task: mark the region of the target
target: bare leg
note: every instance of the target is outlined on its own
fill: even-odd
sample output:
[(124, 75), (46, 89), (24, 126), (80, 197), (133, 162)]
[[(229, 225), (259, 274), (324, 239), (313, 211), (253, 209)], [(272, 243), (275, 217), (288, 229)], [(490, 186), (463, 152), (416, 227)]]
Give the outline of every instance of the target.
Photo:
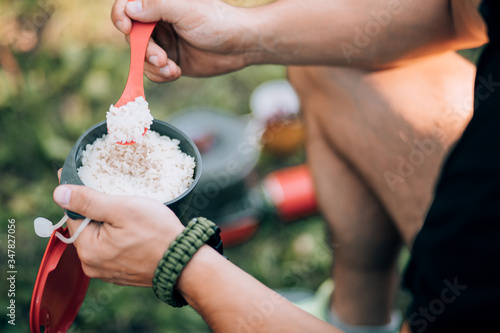
[(335, 249), (333, 274), (336, 286), (332, 304), (339, 316), (346, 322), (353, 325), (382, 325), (388, 322), (393, 300), (398, 287), (396, 260), (401, 238), (410, 246), (422, 223), (431, 200), (433, 188), (442, 162), (451, 145), (457, 140), (471, 116), (474, 66), (453, 52), (420, 60), (406, 66), (380, 71), (371, 71), (350, 68), (300, 67), (289, 69), (290, 80), (300, 96), (306, 122), (308, 159), (316, 184), (321, 209), (329, 224)]

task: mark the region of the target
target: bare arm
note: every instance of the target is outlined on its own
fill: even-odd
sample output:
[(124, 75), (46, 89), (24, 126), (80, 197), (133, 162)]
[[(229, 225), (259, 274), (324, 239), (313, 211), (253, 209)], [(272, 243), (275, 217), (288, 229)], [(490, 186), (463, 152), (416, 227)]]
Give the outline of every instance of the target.
[(199, 250), (186, 267), (178, 280), (178, 287), (183, 295), (193, 308), (199, 312), (211, 327), (217, 332), (341, 332), (335, 328), (300, 309), (274, 292), (218, 254), (212, 249), (205, 246)]
[(142, 10), (138, 12), (127, 0), (117, 0), (113, 9), (112, 18), (118, 28), (127, 35), (130, 30), (130, 17), (140, 21), (162, 21), (155, 31), (155, 41), (148, 47), (146, 70), (148, 77), (155, 81), (168, 81), (178, 78), (182, 74), (190, 76), (207, 76), (227, 73), (253, 64), (324, 65), (375, 67), (393, 66), (412, 59), (446, 51), (474, 47), (486, 42), (485, 26), (477, 10), (480, 0), (357, 0), (279, 0), (270, 4), (254, 8), (237, 8), (218, 0), (189, 1), (159, 0), (149, 0), (135, 1), (136, 6), (140, 1)]
[(333, 1), (329, 0), (305, 1), (296, 0), (280, 0), (269, 5), (248, 10), (249, 24), (246, 28), (254, 33), (254, 40), (249, 44), (255, 48), (255, 52), (249, 53), (247, 63), (311, 64), (368, 66), (393, 65), (411, 59), (442, 52), (479, 46), (486, 42), (485, 26), (476, 8), (481, 0), (434, 0), (430, 1), (398, 0), (379, 1), (363, 0), (358, 1), (346, 0)]

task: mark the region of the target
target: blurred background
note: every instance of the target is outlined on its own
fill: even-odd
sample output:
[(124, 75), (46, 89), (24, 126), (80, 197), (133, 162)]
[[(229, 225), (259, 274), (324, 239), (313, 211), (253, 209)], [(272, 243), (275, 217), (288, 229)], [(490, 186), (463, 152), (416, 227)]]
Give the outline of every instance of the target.
[[(0, 204), (1, 303), (0, 332), (28, 332), (30, 301), (38, 269), (48, 240), (36, 237), (32, 221), (40, 215), (56, 222), (62, 217), (62, 211), (52, 200), (52, 192), (58, 182), (56, 174), (74, 143), (87, 128), (103, 120), (110, 105), (117, 101), (124, 87), (128, 75), (129, 48), (122, 35), (115, 29), (110, 20), (111, 0), (89, 2), (81, 0), (1, 0), (0, 7)], [(234, 234), (225, 253), (230, 260), (272, 288), (292, 290), (315, 290), (329, 275), (331, 260), (326, 231), (321, 217), (312, 213), (300, 218), (290, 217), (286, 223), (262, 199), (262, 180), (272, 172), (303, 163), (305, 159), (299, 120), (289, 116), (279, 115), (286, 124), (293, 124), (293, 134), (282, 144), (271, 145), (271, 141), (284, 131), (282, 126), (266, 134), (261, 121), (245, 140), (255, 143), (249, 170), (241, 170), (241, 179), (233, 180), (245, 189), (237, 193), (239, 200), (235, 203), (217, 208), (212, 214), (230, 229), (233, 220), (247, 226)], [(120, 287), (92, 279), (86, 298), (70, 332), (202, 332), (209, 331), (202, 319), (190, 308), (174, 309), (160, 302), (149, 288)], [(208, 79), (182, 78), (175, 82), (159, 85), (146, 80), (145, 94), (154, 117), (161, 120), (171, 119), (185, 110), (216, 110), (217, 117), (240, 124), (252, 123), (255, 117), (251, 115), (250, 98), (255, 89), (265, 82), (286, 78), (286, 68), (279, 66), (255, 66), (235, 73)], [(4, 312), (7, 305), (7, 226), (9, 218), (16, 220), (16, 326), (9, 325)], [(234, 212), (245, 211), (256, 200), (261, 204), (260, 211), (234, 217)], [(235, 5), (254, 6), (267, 1), (235, 0), (229, 2)], [(201, 146), (211, 139), (209, 134), (199, 139)], [(260, 146), (259, 141), (268, 141), (269, 145)]]

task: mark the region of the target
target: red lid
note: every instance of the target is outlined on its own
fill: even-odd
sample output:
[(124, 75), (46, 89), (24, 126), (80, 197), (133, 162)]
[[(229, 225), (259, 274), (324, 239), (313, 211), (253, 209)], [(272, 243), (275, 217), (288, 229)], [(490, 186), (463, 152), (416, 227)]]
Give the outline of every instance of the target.
[[(52, 333), (67, 332), (74, 320), (82, 304), (86, 294), (90, 279), (84, 274), (75, 248), (73, 244), (66, 244), (58, 239), (53, 232), (46, 249), (39, 269), (33, 292), (30, 311), (30, 325), (32, 333), (41, 333), (41, 326), (45, 327), (44, 333)], [(69, 231), (59, 227), (58, 231), (66, 237), (69, 237)]]
[(282, 220), (289, 221), (314, 214), (318, 211), (317, 203), (314, 185), (309, 169), (305, 164), (289, 167), (275, 171), (266, 176), (264, 183), (264, 187), (270, 195), (271, 199), (277, 210), (278, 214)]

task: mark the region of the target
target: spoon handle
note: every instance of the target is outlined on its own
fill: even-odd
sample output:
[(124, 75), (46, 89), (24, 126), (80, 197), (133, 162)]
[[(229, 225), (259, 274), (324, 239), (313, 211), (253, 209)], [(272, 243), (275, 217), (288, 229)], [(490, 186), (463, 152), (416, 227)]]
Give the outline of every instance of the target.
[(144, 97), (143, 75), (144, 67), (144, 62), (147, 46), (151, 35), (157, 23), (158, 22), (147, 23), (132, 21), (132, 25), (130, 35), (130, 66), (129, 73), (126, 85), (122, 95), (118, 102), (115, 105), (115, 107), (120, 107), (135, 99), (140, 96)]

